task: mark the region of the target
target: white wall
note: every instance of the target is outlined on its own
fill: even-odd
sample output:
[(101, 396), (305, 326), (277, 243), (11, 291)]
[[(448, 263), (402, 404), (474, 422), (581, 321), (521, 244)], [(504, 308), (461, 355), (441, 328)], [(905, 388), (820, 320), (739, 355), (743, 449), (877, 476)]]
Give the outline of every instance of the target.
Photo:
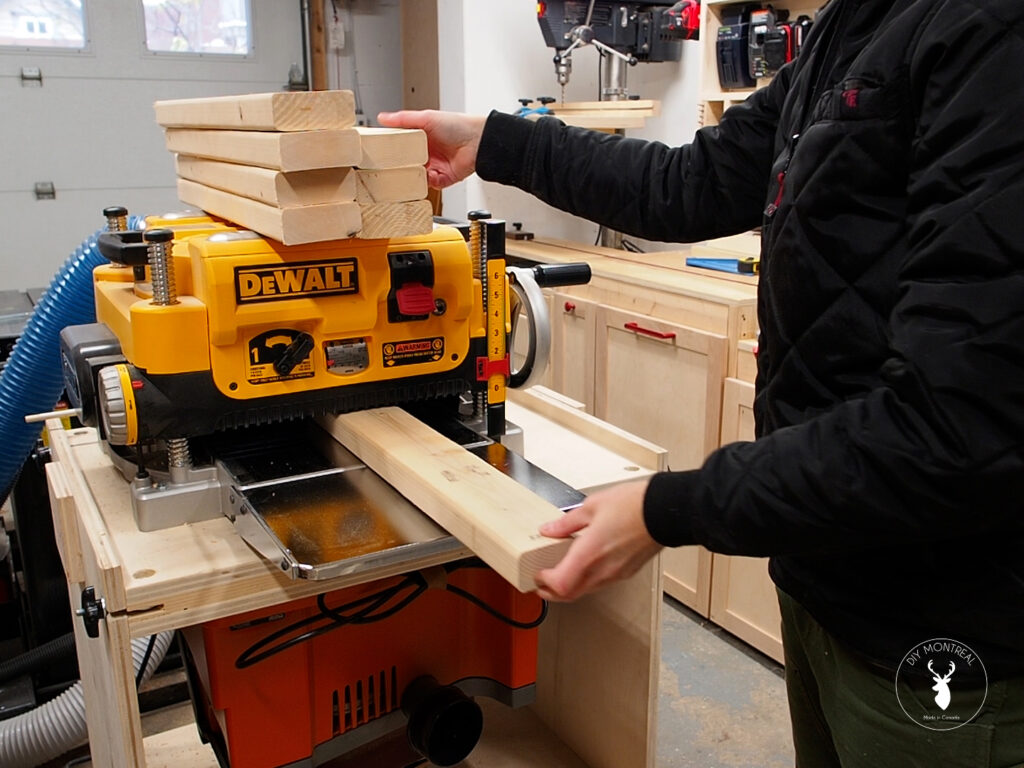
[[(192, 55), (153, 54), (145, 50), (141, 0), (87, 0), (85, 4), (88, 44), (83, 51), (13, 48), (0, 48), (0, 214), (0, 290), (45, 287), (69, 255), (89, 235), (103, 225), (101, 210), (110, 205), (126, 205), (133, 214), (159, 213), (184, 207), (177, 199), (173, 158), (165, 147), (162, 131), (154, 119), (153, 100), (281, 90), (287, 81), (291, 62), (301, 62), (300, 6), (297, 1), (253, 0), (252, 54), (245, 58)], [(57, 198), (36, 201), (33, 191), (36, 181), (53, 181)], [(41, 87), (21, 84), (21, 67), (39, 67), (43, 78)]]
[(328, 33), (328, 84), (330, 88), (351, 90), (356, 94), (357, 106), (362, 113), (358, 120), (363, 124), (376, 125), (378, 112), (400, 109), (402, 105), (402, 65), (400, 43), (400, 0), (323, 0), (325, 7), (325, 16)]
[[(493, 109), (510, 112), (519, 107), (518, 98), (561, 95), (552, 64), (553, 50), (545, 46), (536, 18), (536, 4), (527, 0), (488, 2), (481, 0), (438, 0), (441, 98), (441, 108), (483, 115)], [(662, 101), (661, 116), (649, 119), (644, 129), (627, 131), (627, 135), (678, 144), (689, 141), (697, 127), (698, 48), (696, 43), (684, 43), (681, 61), (638, 65), (628, 70), (629, 92)], [(457, 217), (472, 209), (485, 208), (501, 219), (523, 222), (524, 228), (541, 235), (594, 243), (598, 226), (561, 212), (516, 189), (480, 180), (475, 176), (444, 193), (445, 214)], [(573, 54), (573, 73), (565, 94), (566, 101), (590, 101), (598, 99), (598, 54), (592, 47)], [(637, 244), (654, 249), (672, 247), (633, 239)]]

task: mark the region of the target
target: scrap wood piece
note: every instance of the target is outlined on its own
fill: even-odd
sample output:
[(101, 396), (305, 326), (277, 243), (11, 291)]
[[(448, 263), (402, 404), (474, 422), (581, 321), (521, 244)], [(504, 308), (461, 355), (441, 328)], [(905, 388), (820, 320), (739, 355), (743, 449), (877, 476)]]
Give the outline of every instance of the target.
[(428, 234), (433, 231), (433, 205), (427, 200), (400, 202), (361, 204), (362, 228), (356, 236), (365, 239), (394, 238)]
[(177, 155), (176, 166), (178, 176), (201, 184), (282, 208), (287, 207), (353, 201), (357, 196), (356, 170), (349, 168), (328, 168), (286, 173), (275, 169), (229, 163), (186, 155)]
[(407, 166), (422, 166), (427, 162), (428, 154), (426, 134), (423, 130), (360, 126), (353, 129), (359, 133), (362, 147), (361, 159), (355, 165), (364, 169), (386, 169)]
[(167, 127), (184, 127), (230, 129), (265, 131), (295, 131), (350, 128), (356, 123), (354, 95), (351, 90), (306, 92), (280, 92), (158, 101), (154, 105), (158, 124)]
[(363, 204), (412, 201), (425, 199), (428, 194), (428, 186), (426, 168), (422, 165), (384, 169), (355, 169), (356, 185), (356, 201)]
[(354, 166), (362, 159), (362, 146), (359, 133), (353, 128), (295, 132), (275, 132), (168, 128), (165, 133), (167, 149), (173, 152), (229, 162), (259, 166), (287, 172)]
[(399, 408), (388, 407), (319, 418), (320, 425), (426, 514), (446, 529), (520, 591), (527, 592), (536, 589), (535, 576), (540, 570), (556, 565), (568, 548), (571, 540), (546, 538), (537, 531), (542, 523), (562, 515), (560, 510), (484, 461)]
[(178, 193), (181, 201), (198, 207), (207, 212), (221, 217), (288, 245), (295, 245), (354, 237), (363, 226), (359, 206), (355, 201), (286, 208), (277, 208), (258, 201), (208, 187), (186, 179), (178, 179)]

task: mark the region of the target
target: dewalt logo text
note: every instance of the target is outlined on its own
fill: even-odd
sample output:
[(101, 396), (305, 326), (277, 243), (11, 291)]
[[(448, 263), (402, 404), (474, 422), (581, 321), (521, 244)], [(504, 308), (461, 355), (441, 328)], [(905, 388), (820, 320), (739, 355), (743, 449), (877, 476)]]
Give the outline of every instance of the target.
[(235, 268), (236, 298), (239, 304), (303, 297), (311, 297), (359, 293), (358, 282), (357, 261), (353, 258), (321, 262), (312, 262), (286, 265), (278, 264)]

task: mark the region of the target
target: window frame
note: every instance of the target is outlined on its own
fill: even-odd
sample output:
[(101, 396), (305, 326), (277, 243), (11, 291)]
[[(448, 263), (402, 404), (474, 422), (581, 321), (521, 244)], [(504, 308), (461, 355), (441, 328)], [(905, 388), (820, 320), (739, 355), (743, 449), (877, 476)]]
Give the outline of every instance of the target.
[(81, 5), (82, 35), (83, 41), (81, 46), (41, 45), (28, 42), (15, 43), (11, 44), (0, 43), (0, 54), (25, 53), (52, 55), (69, 55), (74, 56), (89, 55), (93, 53), (92, 49), (91, 26), (89, 16), (89, 10), (91, 6), (90, 0), (82, 0)]
[(248, 21), (248, 49), (247, 53), (153, 50), (149, 48), (145, 0), (137, 0), (136, 6), (138, 14), (141, 50), (144, 57), (185, 61), (222, 61), (228, 63), (239, 63), (255, 59), (256, 50), (255, 39), (255, 5), (254, 0), (243, 0), (246, 8)]

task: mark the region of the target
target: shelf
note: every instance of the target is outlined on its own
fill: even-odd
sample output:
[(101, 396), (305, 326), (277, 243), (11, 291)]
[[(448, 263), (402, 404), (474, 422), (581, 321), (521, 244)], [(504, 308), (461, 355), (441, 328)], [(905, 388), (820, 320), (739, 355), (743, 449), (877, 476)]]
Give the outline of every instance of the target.
[(721, 90), (705, 92), (701, 94), (700, 99), (706, 101), (712, 101), (733, 102), (738, 103), (744, 101), (757, 90), (755, 89), (736, 89), (738, 90), (726, 91)]

